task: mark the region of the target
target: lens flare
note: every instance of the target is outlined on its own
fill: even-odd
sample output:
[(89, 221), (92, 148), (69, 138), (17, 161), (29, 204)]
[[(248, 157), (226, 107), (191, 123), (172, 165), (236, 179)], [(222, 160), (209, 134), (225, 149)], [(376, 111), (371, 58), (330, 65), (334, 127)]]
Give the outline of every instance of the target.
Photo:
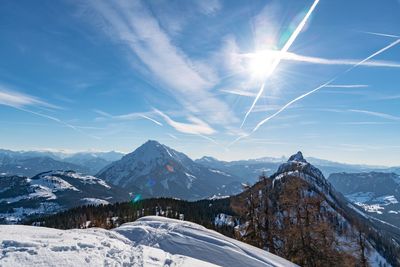
[(134, 195), (134, 196), (131, 201), (132, 203), (136, 203), (142, 199), (141, 194), (138, 194)]

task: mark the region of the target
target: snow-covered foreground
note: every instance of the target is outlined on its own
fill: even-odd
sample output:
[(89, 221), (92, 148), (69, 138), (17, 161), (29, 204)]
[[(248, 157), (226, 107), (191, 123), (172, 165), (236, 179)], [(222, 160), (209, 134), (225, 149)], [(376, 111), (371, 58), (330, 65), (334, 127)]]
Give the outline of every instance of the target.
[(254, 266), (296, 266), (281, 258), (267, 252), (232, 239), (193, 223), (180, 221), (161, 217), (150, 216), (139, 219), (135, 222), (125, 224), (113, 230), (106, 230), (97, 228), (69, 230), (58, 230), (49, 228), (15, 225), (0, 225), (0, 266), (137, 266), (227, 266), (231, 267)]

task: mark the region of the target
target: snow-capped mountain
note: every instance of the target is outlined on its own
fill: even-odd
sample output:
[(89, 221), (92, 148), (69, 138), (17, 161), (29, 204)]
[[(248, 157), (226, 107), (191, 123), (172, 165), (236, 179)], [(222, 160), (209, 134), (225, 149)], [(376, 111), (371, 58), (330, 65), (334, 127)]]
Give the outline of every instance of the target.
[(76, 230), (59, 230), (41, 227), (14, 225), (0, 225), (0, 266), (6, 267), (39, 265), (44, 266), (168, 266), (182, 267), (187, 266), (200, 267), (223, 266), (239, 267), (246, 266), (252, 267), (271, 266), (284, 267), (297, 266), (292, 263), (268, 252), (224, 236), (218, 233), (193, 223), (153, 216), (142, 218), (134, 222), (125, 224), (112, 230), (106, 230), (98, 228)]
[(0, 174), (7, 175), (14, 175), (33, 176), (39, 173), (52, 170), (71, 170), (83, 173), (92, 174), (96, 173), (112, 162), (120, 159), (124, 154), (115, 151), (105, 152), (82, 152), (70, 154), (61, 152), (39, 151), (18, 151), (4, 150), (0, 149)]
[(355, 205), (363, 209), (365, 213), (376, 218), (397, 226), (400, 227), (400, 176), (394, 173), (370, 172), (364, 173), (339, 173), (331, 174), (328, 179), (338, 191), (345, 195), (345, 197)]
[(148, 141), (133, 152), (125, 156), (120, 160), (113, 163), (101, 171), (97, 176), (112, 184), (125, 188), (135, 194), (158, 197), (165, 196), (176, 197), (186, 199), (198, 199), (220, 194), (231, 194), (239, 192), (241, 188), (238, 178), (232, 175), (217, 169), (205, 167), (194, 162), (187, 156), (155, 141)]
[(121, 159), (124, 154), (119, 152), (111, 151), (109, 152), (81, 152), (73, 154), (63, 158), (63, 161), (79, 165), (84, 166), (88, 169), (90, 174), (96, 174), (105, 167), (113, 162)]
[(88, 173), (89, 169), (84, 166), (71, 163), (67, 162), (60, 161), (53, 158), (47, 156), (37, 157), (16, 157), (4, 156), (4, 154), (2, 158), (0, 154), (0, 175), (19, 175), (31, 177), (39, 173), (51, 170), (73, 170), (79, 172)]
[[(207, 167), (216, 168), (228, 173), (232, 173), (241, 178), (241, 182), (248, 182), (253, 183), (257, 181), (259, 175), (263, 173), (267, 175), (272, 175), (279, 166), (288, 159), (284, 157), (276, 158), (270, 157), (266, 157), (255, 159), (232, 161), (222, 161), (212, 157), (206, 156), (203, 157), (194, 161)], [(390, 168), (379, 166), (360, 165), (340, 163), (311, 157), (307, 157), (307, 161), (309, 162), (319, 169), (326, 177), (333, 173), (344, 172), (362, 172), (367, 171), (394, 172), (400, 174), (400, 169), (395, 167)]]
[(239, 177), (241, 182), (246, 182), (253, 183), (258, 180), (258, 176), (264, 173), (267, 175), (273, 174), (275, 170), (279, 167), (280, 162), (272, 161), (271, 162), (260, 160), (244, 160), (228, 162), (226, 161), (221, 161), (212, 157), (205, 156), (199, 159), (195, 160), (196, 163), (200, 164), (209, 168), (215, 168), (223, 171), (227, 173), (234, 174)]
[[(302, 210), (301, 203), (304, 201), (309, 205), (314, 201), (318, 202), (316, 210), (319, 217), (319, 221), (334, 221), (335, 223), (331, 225), (334, 230), (336, 240), (349, 240), (349, 236), (345, 237), (342, 233), (346, 232), (353, 236), (360, 231), (364, 231), (364, 234), (368, 236), (368, 246), (370, 249), (370, 255), (378, 255), (375, 257), (380, 259), (381, 263), (386, 261), (383, 257), (390, 257), (392, 262), (396, 262), (400, 263), (400, 258), (392, 253), (388, 252), (392, 249), (396, 250), (400, 243), (400, 232), (397, 228), (373, 219), (365, 214), (348, 202), (342, 194), (335, 190), (331, 183), (326, 179), (320, 170), (305, 160), (305, 159), (300, 151), (290, 157), (287, 162), (280, 165), (277, 171), (266, 180), (257, 183), (239, 195), (233, 198), (231, 203), (233, 210), (239, 214), (243, 214), (243, 208), (250, 202), (252, 206), (259, 207), (255, 209), (256, 214), (267, 202), (270, 206), (268, 216), (272, 216), (272, 222), (279, 224), (274, 231), (279, 231), (279, 225), (283, 225), (288, 211), (282, 211), (288, 204), (282, 205), (282, 201), (289, 204), (292, 198), (296, 198), (296, 203), (292, 203), (298, 210)], [(268, 200), (263, 200), (257, 205), (258, 198), (262, 199), (263, 192), (268, 192)], [(291, 188), (292, 195), (284, 195), (287, 189)], [(338, 249), (344, 252), (349, 248), (344, 245)], [(370, 263), (374, 262), (374, 257), (369, 256)], [(257, 196), (255, 203), (251, 202), (253, 198), (253, 196)], [(308, 212), (314, 208), (308, 207)], [(240, 233), (242, 233), (242, 228), (238, 228)], [(254, 216), (264, 216), (262, 214)], [(302, 200), (308, 198), (309, 200)]]
[(118, 188), (112, 187), (102, 180), (93, 176), (80, 174), (72, 171), (52, 171), (39, 174), (31, 178), (20, 176), (4, 176), (0, 177), (0, 221), (13, 222), (28, 218), (34, 216), (50, 214), (73, 207), (91, 204), (95, 205), (100, 204), (107, 204), (111, 202), (121, 201), (125, 201), (129, 199), (128, 193)]
[(300, 178), (306, 181), (311, 185), (315, 187), (322, 192), (327, 193), (325, 194), (330, 194), (332, 187), (327, 181), (324, 176), (322, 172), (304, 159), (303, 155), (300, 151), (290, 157), (287, 162), (280, 165), (276, 173), (273, 175), (271, 177), (274, 183), (287, 176), (292, 176)]

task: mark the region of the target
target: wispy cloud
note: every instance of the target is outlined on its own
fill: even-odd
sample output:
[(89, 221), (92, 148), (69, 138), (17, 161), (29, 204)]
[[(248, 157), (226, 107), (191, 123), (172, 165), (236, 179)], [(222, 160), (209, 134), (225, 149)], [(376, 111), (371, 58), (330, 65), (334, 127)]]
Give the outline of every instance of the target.
[(150, 116), (154, 114), (154, 112), (137, 112), (119, 115), (112, 115), (106, 112), (99, 110), (95, 109), (97, 110), (92, 110), (96, 113), (104, 117), (104, 118), (118, 120), (132, 120), (145, 119), (152, 122), (157, 125), (162, 126), (163, 126), (163, 124)]
[(385, 113), (371, 111), (365, 110), (351, 109), (347, 111), (358, 113), (369, 115), (385, 119), (397, 121), (400, 121), (400, 117)]
[[(282, 55), (286, 53), (292, 45), (300, 33), (303, 29), (307, 21), (313, 12), (319, 2), (319, 0), (315, 0), (313, 4), (308, 11), (302, 20), (291, 35), (288, 40), (280, 51), (280, 55)], [(250, 108), (245, 115), (245, 116), (242, 122), (241, 127), (243, 126), (248, 116), (252, 111), (257, 102), (262, 94), (264, 90), (265, 85), (265, 81), (264, 81), (261, 86), (259, 91), (252, 104)], [(266, 72), (265, 79), (266, 79), (273, 73), (281, 61), (281, 57), (278, 56), (273, 62), (270, 68), (267, 74)]]
[[(139, 1), (117, 1), (112, 4), (108, 2), (96, 1), (92, 1), (91, 5), (102, 17), (107, 26), (105, 28), (117, 42), (123, 42), (129, 47), (131, 52), (144, 64), (151, 74), (151, 80), (158, 82), (163, 88), (169, 91), (190, 113), (199, 114), (210, 122), (224, 124), (237, 120), (234, 116), (227, 105), (213, 96), (209, 91), (216, 83), (216, 76), (212, 68), (203, 63), (193, 60), (178, 47), (174, 45), (174, 43), (167, 34), (161, 27), (156, 19), (146, 7), (146, 6)], [(217, 9), (217, 4), (214, 4), (209, 11), (210, 12)]]
[(200, 9), (200, 12), (207, 15), (211, 15), (215, 13), (221, 9), (222, 7), (222, 3), (218, 0), (197, 0), (196, 2)]
[[(274, 113), (258, 123), (250, 133), (247, 133), (240, 136), (227, 146), (231, 146), (243, 139), (248, 137), (255, 132), (264, 124), (280, 114), (282, 112), (295, 103), (300, 100), (312, 94), (329, 85), (337, 79), (342, 75), (349, 72), (355, 68), (366, 62), (372, 58), (382, 53), (400, 43), (400, 38), (374, 53), (352, 66), (330, 80), (312, 90), (305, 93), (290, 101), (279, 109), (279, 110)], [(372, 115), (384, 117), (388, 119), (393, 119), (397, 120), (400, 119), (399, 117), (394, 116), (382, 113), (373, 112), (365, 111), (361, 111), (361, 112)]]
[(155, 108), (155, 112), (161, 116), (165, 121), (165, 122), (179, 132), (190, 134), (201, 135), (208, 135), (212, 134), (216, 132), (213, 128), (205, 122), (195, 117), (191, 116), (190, 115), (187, 119), (190, 123), (177, 122), (177, 121), (172, 120), (169, 116), (162, 112), (156, 109)]
[(52, 104), (50, 104), (36, 97), (26, 94), (21, 93), (13, 90), (11, 90), (6, 87), (2, 85), (0, 85), (0, 104), (3, 105), (14, 107), (21, 107), (30, 106), (43, 107), (56, 109), (60, 108)]
[(337, 78), (346, 73), (347, 73), (357, 67), (366, 62), (370, 59), (382, 53), (391, 48), (399, 43), (400, 43), (400, 39), (399, 39), (387, 46), (381, 49), (364, 59), (347, 69), (342, 73), (333, 78), (327, 82), (308, 92), (304, 94), (303, 94), (289, 102), (276, 112), (270, 116), (259, 122), (253, 130), (252, 132), (256, 131), (264, 124), (281, 113), (283, 111), (293, 104), (307, 96), (310, 95), (323, 88), (335, 81)]
[(368, 121), (360, 121), (356, 122), (341, 122), (337, 124), (348, 125), (377, 125), (390, 124), (394, 122), (384, 122)]
[(43, 118), (53, 121), (64, 126), (72, 129), (77, 132), (95, 139), (99, 139), (99, 137), (92, 135), (83, 132), (80, 128), (68, 123), (53, 116), (48, 115), (28, 109), (28, 107), (57, 109), (60, 109), (60, 107), (46, 102), (36, 97), (18, 92), (10, 90), (4, 86), (0, 85), (0, 105), (5, 105), (24, 112)]
[(391, 100), (400, 99), (400, 95), (392, 95), (390, 96), (384, 96), (379, 99), (383, 100)]
[(89, 134), (81, 130), (81, 127), (72, 125), (73, 124), (68, 123), (53, 116), (48, 115), (30, 110), (22, 107), (17, 107), (15, 106), (14, 108), (27, 113), (35, 115), (42, 118), (48, 119), (62, 125), (71, 129), (79, 133), (91, 138), (99, 140), (101, 138), (95, 135)]
[(94, 111), (94, 112), (104, 117), (108, 118), (112, 118), (114, 117), (110, 114), (101, 110), (96, 109), (92, 111)]

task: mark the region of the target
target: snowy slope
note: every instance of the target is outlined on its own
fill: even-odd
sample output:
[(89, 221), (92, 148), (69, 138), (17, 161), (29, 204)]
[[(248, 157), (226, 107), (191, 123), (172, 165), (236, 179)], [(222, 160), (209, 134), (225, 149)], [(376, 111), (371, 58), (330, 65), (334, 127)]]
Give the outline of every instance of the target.
[(30, 216), (50, 214), (66, 209), (82, 205), (92, 205), (107, 204), (110, 202), (124, 201), (129, 199), (128, 193), (119, 188), (111, 187), (105, 181), (93, 176), (85, 175), (71, 171), (51, 171), (42, 173), (30, 178), (19, 176), (0, 176), (0, 221), (11, 222), (22, 220)]
[(232, 239), (193, 223), (153, 216), (143, 218), (135, 222), (125, 224), (111, 231), (95, 228), (80, 230), (59, 230), (27, 226), (12, 226), (0, 225), (0, 266), (130, 266), (228, 266), (232, 267), (253, 266), (296, 266), (281, 258), (259, 249)]
[(364, 172), (362, 173), (335, 173), (330, 175), (328, 179), (336, 189), (345, 195), (348, 200), (358, 207), (359, 207), (367, 214), (378, 219), (400, 227), (400, 176), (394, 173), (372, 172)]

